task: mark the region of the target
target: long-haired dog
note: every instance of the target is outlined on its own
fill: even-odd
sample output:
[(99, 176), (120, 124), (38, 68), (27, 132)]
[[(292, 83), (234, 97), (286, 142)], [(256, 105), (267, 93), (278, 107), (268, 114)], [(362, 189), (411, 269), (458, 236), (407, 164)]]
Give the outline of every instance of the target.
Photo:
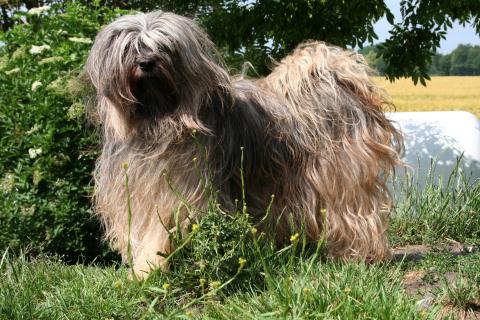
[[(265, 229), (273, 230), (279, 242), (286, 238), (293, 226), (303, 229), (307, 238), (313, 242), (326, 235), (329, 256), (341, 259), (356, 258), (380, 261), (389, 255), (386, 234), (386, 214), (390, 205), (386, 181), (399, 159), (402, 143), (400, 134), (385, 116), (382, 109), (389, 101), (368, 77), (368, 69), (360, 55), (318, 42), (309, 42), (299, 45), (294, 52), (279, 63), (268, 77), (254, 81), (230, 77), (215, 47), (205, 32), (190, 19), (170, 13), (158, 12), (123, 16), (101, 30), (96, 39), (87, 61), (85, 71), (97, 92), (95, 114), (102, 126), (103, 149), (95, 170), (95, 207), (106, 228), (106, 234), (112, 245), (126, 259), (130, 249), (136, 275), (146, 275), (154, 266), (166, 267), (163, 256), (172, 251), (168, 230), (176, 226), (175, 215), (182, 221), (198, 217), (206, 207), (210, 194), (205, 185), (206, 180), (215, 191), (219, 207), (232, 212), (244, 199), (249, 214)], [(126, 190), (123, 163), (128, 163), (129, 195)], [(131, 222), (127, 214), (127, 199), (130, 199)], [(264, 219), (269, 206), (269, 219)]]

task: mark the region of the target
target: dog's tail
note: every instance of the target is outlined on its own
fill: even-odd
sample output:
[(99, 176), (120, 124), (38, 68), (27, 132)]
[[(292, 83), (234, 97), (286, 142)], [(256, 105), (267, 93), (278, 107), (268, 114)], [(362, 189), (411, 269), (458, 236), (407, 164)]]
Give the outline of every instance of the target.
[(314, 160), (305, 169), (305, 176), (319, 199), (318, 207), (327, 209), (327, 241), (332, 255), (343, 258), (354, 256), (383, 259), (388, 253), (385, 233), (386, 223), (383, 214), (391, 203), (386, 184), (387, 179), (394, 171), (395, 166), (401, 164), (400, 156), (403, 151), (403, 141), (400, 133), (384, 115), (385, 108), (393, 106), (383, 91), (377, 87), (369, 77), (370, 70), (361, 55), (319, 42), (308, 42), (298, 46), (295, 51), (280, 62), (269, 76), (259, 82), (261, 86), (282, 95), (287, 101), (293, 121), (297, 123), (298, 129), (295, 133), (302, 149), (312, 153)]

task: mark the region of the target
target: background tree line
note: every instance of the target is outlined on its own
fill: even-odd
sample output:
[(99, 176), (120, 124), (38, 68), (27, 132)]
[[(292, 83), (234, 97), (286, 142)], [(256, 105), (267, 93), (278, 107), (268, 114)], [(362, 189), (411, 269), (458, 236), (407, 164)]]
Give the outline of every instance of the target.
[[(480, 75), (480, 46), (476, 45), (461, 44), (450, 53), (445, 55), (437, 53), (433, 56), (431, 62), (428, 67), (428, 72), (430, 75), (447, 76), (476, 76)], [(381, 55), (379, 55), (379, 50), (378, 46), (368, 46), (359, 50), (365, 57), (370, 66), (377, 71), (379, 75), (385, 75), (387, 66), (387, 64)]]

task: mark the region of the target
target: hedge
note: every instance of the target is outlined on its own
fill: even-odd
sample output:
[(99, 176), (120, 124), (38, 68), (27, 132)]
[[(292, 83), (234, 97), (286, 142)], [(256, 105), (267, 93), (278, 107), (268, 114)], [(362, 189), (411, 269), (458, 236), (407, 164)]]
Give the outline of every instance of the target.
[(98, 140), (93, 127), (88, 125), (84, 111), (86, 95), (78, 77), (95, 36), (100, 27), (120, 14), (120, 10), (94, 6), (85, 6), (78, 3), (64, 3), (13, 14), (17, 25), (0, 35), (0, 40), (3, 44), (0, 50), (0, 195), (0, 250), (8, 249), (16, 252), (28, 250), (30, 254), (49, 253), (63, 256), (66, 261), (75, 262), (79, 260), (110, 259), (113, 255), (102, 241), (100, 225), (93, 215), (89, 196), (92, 190), (91, 174), (98, 151)]

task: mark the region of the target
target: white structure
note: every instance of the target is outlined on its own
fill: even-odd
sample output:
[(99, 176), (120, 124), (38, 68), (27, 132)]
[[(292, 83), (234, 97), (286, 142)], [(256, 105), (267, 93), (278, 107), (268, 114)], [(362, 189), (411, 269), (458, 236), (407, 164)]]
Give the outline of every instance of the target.
[(445, 182), (456, 165), (458, 157), (462, 157), (460, 166), (465, 176), (471, 179), (480, 179), (480, 122), (472, 113), (458, 111), (451, 112), (398, 112), (388, 114), (389, 119), (393, 120), (402, 131), (404, 136), (406, 153), (404, 159), (406, 163), (410, 166), (409, 170), (415, 179), (422, 186), (431, 167), (431, 163), (435, 160), (435, 178), (441, 177)]

